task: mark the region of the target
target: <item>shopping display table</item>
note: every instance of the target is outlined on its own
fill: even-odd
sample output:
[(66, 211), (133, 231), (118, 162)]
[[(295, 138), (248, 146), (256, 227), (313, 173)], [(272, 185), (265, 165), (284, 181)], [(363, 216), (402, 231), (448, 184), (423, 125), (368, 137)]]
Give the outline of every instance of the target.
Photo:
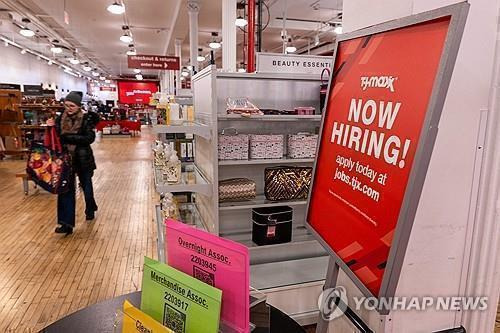
[[(77, 333), (100, 332), (113, 332), (113, 327), (116, 316), (116, 311), (122, 307), (124, 301), (128, 300), (137, 307), (140, 307), (141, 293), (140, 291), (117, 297), (91, 306), (90, 306), (65, 317), (44, 328), (41, 332), (68, 332)], [(271, 326), (270, 333), (305, 333), (302, 327), (287, 315), (275, 308), (271, 307)]]
[(96, 126), (96, 130), (101, 132), (104, 127), (112, 126), (118, 124), (122, 128), (127, 128), (132, 132), (140, 132), (141, 130), (141, 122), (139, 121), (120, 120), (114, 121), (103, 121), (101, 120)]

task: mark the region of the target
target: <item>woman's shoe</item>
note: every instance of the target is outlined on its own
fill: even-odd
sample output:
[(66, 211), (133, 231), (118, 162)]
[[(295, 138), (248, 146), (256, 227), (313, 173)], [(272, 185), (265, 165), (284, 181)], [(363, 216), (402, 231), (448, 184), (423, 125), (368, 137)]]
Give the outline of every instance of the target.
[(55, 233), (64, 234), (68, 235), (73, 233), (73, 228), (66, 225), (61, 225), (55, 229)]

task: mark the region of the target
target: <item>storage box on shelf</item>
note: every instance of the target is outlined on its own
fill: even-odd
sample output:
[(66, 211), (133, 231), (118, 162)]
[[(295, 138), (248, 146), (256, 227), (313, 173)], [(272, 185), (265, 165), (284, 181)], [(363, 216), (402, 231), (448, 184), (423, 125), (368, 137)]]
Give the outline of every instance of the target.
[[(304, 226), (307, 200), (279, 201), (267, 201), (264, 195), (264, 171), (267, 166), (274, 165), (312, 166), (315, 157), (293, 159), (286, 155), (288, 136), (300, 133), (317, 133), (320, 125), (321, 115), (243, 115), (226, 113), (226, 101), (228, 97), (245, 96), (258, 107), (281, 110), (292, 110), (296, 107), (311, 107), (319, 111), (320, 78), (303, 76), (298, 78), (291, 75), (275, 74), (251, 74), (225, 73), (217, 71), (214, 66), (206, 68), (193, 77), (194, 105), (196, 112), (196, 120), (210, 128), (211, 137), (205, 136), (195, 141), (195, 164), (200, 173), (204, 175), (208, 185), (212, 187), (211, 195), (197, 200), (197, 207), (203, 219), (213, 225), (212, 232), (244, 244), (250, 247), (252, 270), (251, 283), (263, 286), (269, 293), (288, 288), (292, 283), (294, 292), (311, 292), (311, 288), (302, 287), (314, 282), (314, 290), (319, 293), (320, 284), (315, 284), (326, 276), (326, 252)], [(221, 131), (231, 129), (240, 134), (279, 135), (283, 136), (283, 152), (271, 159), (252, 159), (248, 157), (240, 160), (223, 159), (233, 156), (229, 152), (220, 159), (220, 143), (228, 145), (226, 141), (220, 139)], [(290, 206), (293, 210), (291, 241), (287, 243), (259, 246), (252, 242), (252, 208)], [(219, 203), (218, 186), (219, 180), (244, 177), (255, 181), (257, 197), (248, 201)], [(281, 265), (297, 269), (287, 269), (286, 277), (279, 272)], [(292, 314), (299, 315), (304, 309), (292, 309)], [(292, 148), (292, 155), (298, 157), (304, 152), (296, 153)], [(306, 277), (302, 270), (305, 266), (309, 270)], [(318, 305), (310, 304), (311, 312)], [(259, 269), (266, 265), (266, 269)], [(272, 280), (271, 284), (266, 282)]]

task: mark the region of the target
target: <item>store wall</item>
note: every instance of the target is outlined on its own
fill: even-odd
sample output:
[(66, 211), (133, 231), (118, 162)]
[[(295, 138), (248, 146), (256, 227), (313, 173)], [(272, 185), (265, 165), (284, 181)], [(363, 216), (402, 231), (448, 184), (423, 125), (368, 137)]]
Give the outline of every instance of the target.
[[(490, 222), (476, 219), (479, 179), (482, 164), (478, 140), (484, 134), (487, 121), (484, 121), (489, 107), (489, 96), (491, 92), (498, 24), (499, 4), (497, 0), (469, 0), (471, 6), (463, 38), (441, 119), (439, 130), (405, 258), (396, 294), (402, 296), (459, 296), (465, 293), (467, 281), (468, 266), (470, 254), (480, 244), (472, 242), (475, 226)], [(346, 32), (458, 2), (453, 0), (350, 0), (344, 2), (343, 25)], [(464, 325), (468, 332), (480, 332), (470, 328), (460, 312), (446, 311), (427, 311), (423, 312), (394, 312), (390, 316), (391, 321), (386, 325), (385, 332), (429, 332)], [(374, 311), (359, 313), (369, 325), (379, 333), (380, 316)], [(483, 318), (493, 322), (498, 291), (490, 292), (490, 311)], [(338, 285), (347, 285), (349, 294), (360, 294), (343, 274), (339, 279)], [(330, 332), (353, 332), (348, 329), (339, 329), (340, 325), (331, 324)], [(498, 270), (495, 275), (488, 277), (498, 280)], [(478, 277), (478, 281), (483, 280), (487, 277)], [(480, 238), (484, 235), (474, 235)]]
[(49, 66), (46, 61), (39, 61), (36, 56), (29, 54), (22, 55), (19, 49), (13, 46), (6, 47), (2, 44), (0, 47), (0, 83), (26, 84), (30, 84), (34, 85), (43, 83), (56, 84), (59, 90), (64, 89), (66, 94), (66, 90), (70, 90), (82, 91), (85, 95), (87, 92), (87, 81), (83, 79), (75, 77), (66, 73), (56, 65)]

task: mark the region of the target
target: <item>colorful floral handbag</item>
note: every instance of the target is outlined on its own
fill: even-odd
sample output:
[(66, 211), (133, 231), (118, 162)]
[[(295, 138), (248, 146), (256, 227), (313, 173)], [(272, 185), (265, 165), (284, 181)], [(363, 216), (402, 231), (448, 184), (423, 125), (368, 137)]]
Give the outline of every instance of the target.
[(70, 178), (72, 176), (71, 155), (63, 150), (54, 126), (46, 131), (44, 140), (44, 144), (37, 143), (33, 143), (30, 152), (26, 170), (31, 179), (38, 185), (50, 193), (57, 194), (65, 193), (69, 190)]

